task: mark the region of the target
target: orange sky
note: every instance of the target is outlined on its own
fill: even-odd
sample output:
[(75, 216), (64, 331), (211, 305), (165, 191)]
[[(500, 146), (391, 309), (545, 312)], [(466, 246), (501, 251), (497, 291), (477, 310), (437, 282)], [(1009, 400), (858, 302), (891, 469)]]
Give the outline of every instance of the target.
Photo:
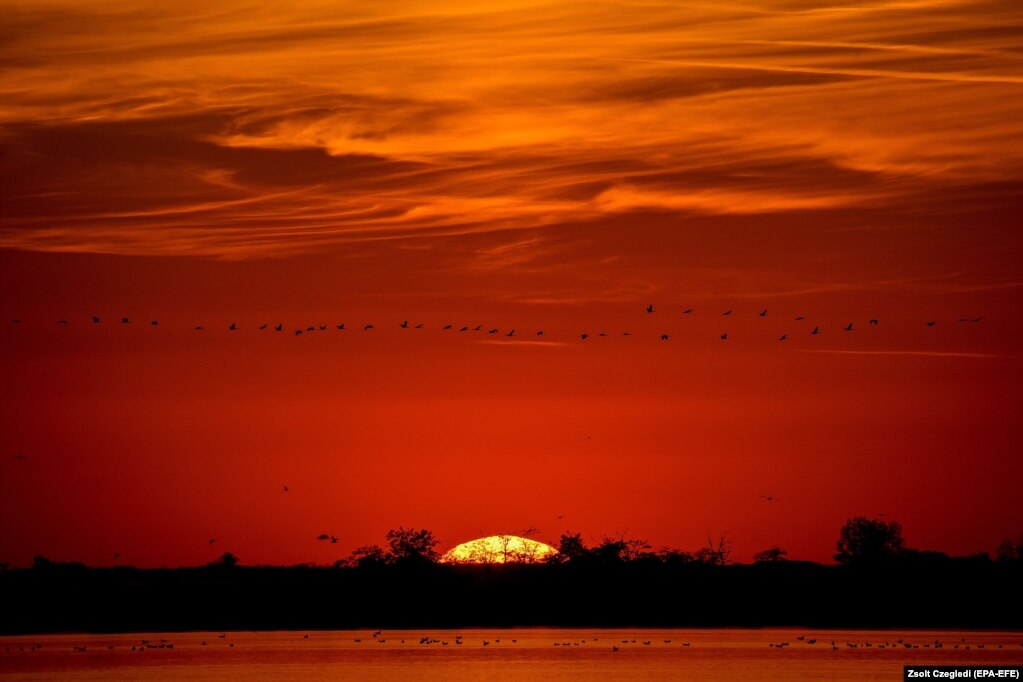
[[(1021, 434), (1023, 259), (1023, 8), (1014, 2), (753, 0), (744, 3), (304, 2), (287, 11), (238, 3), (28, 2), (0, 2), (0, 364), (0, 560), (25, 565), (36, 554), (94, 564), (195, 565), (230, 549), (246, 563), (330, 562), (404, 524), (432, 528), (446, 548), (475, 537), (537, 528), (543, 541), (572, 529), (592, 540), (620, 533), (687, 550), (727, 532), (739, 561), (776, 544), (797, 558), (827, 560), (846, 517), (883, 512), (904, 524), (909, 545), (958, 553), (985, 551), (1023, 530)], [(333, 330), (295, 337), (290, 330), (316, 324)], [(341, 537), (337, 546), (315, 541), (323, 531)], [(501, 334), (455, 331), (480, 324)], [(289, 333), (257, 330), (282, 320)]]

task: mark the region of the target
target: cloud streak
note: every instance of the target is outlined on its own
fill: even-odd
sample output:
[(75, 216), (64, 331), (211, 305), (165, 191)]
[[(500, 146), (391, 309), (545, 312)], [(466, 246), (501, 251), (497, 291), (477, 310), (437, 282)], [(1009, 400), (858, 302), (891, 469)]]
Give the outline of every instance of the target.
[[(926, 211), (943, 192), (987, 183), (996, 200), (1011, 201), (1023, 183), (1022, 12), (1013, 2), (859, 2), (840, 8), (794, 0), (736, 7), (693, 4), (493, 4), (471, 9), (457, 3), (302, 3), (286, 11), (265, 11), (235, 3), (186, 3), (173, 12), (125, 0), (89, 4), (58, 1), (7, 7), (0, 89), (1, 248), (237, 258), (317, 250), (324, 246), (537, 228), (652, 210), (687, 215), (787, 215), (828, 210)], [(493, 258), (528, 259), (528, 247)]]

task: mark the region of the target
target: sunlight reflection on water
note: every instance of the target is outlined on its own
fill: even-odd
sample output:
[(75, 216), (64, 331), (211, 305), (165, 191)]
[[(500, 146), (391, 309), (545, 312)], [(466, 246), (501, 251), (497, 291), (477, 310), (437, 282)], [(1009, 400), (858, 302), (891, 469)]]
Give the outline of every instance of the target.
[(740, 679), (853, 681), (902, 679), (903, 664), (1020, 664), (1023, 660), (1023, 633), (935, 631), (838, 631), (779, 629), (750, 630), (636, 629), (536, 629), (469, 629), (453, 631), (329, 631), (27, 636), (0, 638), (0, 680), (101, 680), (120, 679), (216, 681), (223, 680), (530, 680), (543, 679), (578, 680), (606, 679), (723, 681)]

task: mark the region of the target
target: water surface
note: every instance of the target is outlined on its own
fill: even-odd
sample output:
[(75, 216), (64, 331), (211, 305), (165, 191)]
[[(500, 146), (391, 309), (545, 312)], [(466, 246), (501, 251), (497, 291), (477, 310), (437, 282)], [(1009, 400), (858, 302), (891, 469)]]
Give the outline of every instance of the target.
[(209, 682), (240, 679), (261, 681), (318, 680), (442, 680), (449, 681), (572, 680), (702, 680), (726, 682), (739, 679), (852, 681), (901, 680), (903, 664), (1023, 664), (1023, 633), (934, 631), (839, 631), (784, 629), (548, 629), (538, 628), (399, 631), (215, 632), (1, 637), (0, 642), (0, 680), (191, 680)]

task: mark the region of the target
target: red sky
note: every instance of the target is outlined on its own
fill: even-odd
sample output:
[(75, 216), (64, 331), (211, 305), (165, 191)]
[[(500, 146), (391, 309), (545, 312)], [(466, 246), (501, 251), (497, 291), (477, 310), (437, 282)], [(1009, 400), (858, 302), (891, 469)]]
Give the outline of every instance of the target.
[[(331, 562), (399, 525), (431, 528), (447, 548), (476, 536), (535, 528), (546, 542), (571, 529), (594, 541), (619, 534), (690, 550), (727, 532), (739, 561), (776, 544), (796, 558), (827, 560), (845, 518), (882, 513), (903, 523), (910, 546), (960, 553), (987, 551), (1023, 531), (1021, 434), (1023, 238), (1018, 230), (1023, 200), (1023, 10), (1014, 2), (753, 0), (744, 4), (654, 3), (305, 3), (271, 13), (240, 3), (180, 3), (169, 9), (106, 1), (4, 3), (0, 104), (0, 560), (23, 566), (36, 554), (97, 564), (190, 565), (232, 550), (245, 563)], [(292, 330), (322, 324), (331, 330), (295, 337)], [(324, 532), (340, 536), (337, 546), (315, 541)], [(287, 333), (257, 330), (281, 321)]]

